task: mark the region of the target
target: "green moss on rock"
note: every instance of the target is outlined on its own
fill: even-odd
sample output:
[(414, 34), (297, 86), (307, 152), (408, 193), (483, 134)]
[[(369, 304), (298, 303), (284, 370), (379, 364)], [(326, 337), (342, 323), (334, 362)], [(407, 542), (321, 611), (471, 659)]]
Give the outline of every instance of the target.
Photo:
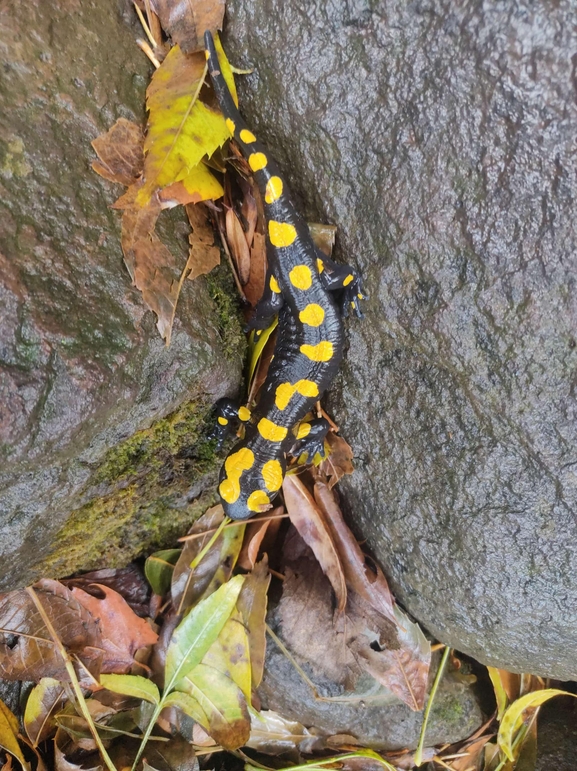
[[(137, 556), (174, 542), (207, 507), (215, 503), (217, 497), (214, 485), (220, 462), (214, 451), (214, 442), (206, 440), (209, 405), (203, 400), (188, 402), (173, 413), (134, 435), (109, 451), (87, 486), (85, 496), (91, 500), (71, 514), (55, 540), (59, 547), (43, 562), (43, 573), (62, 577), (80, 569), (121, 566)], [(199, 483), (200, 488), (205, 490), (195, 502), (188, 503), (185, 496), (192, 483)]]

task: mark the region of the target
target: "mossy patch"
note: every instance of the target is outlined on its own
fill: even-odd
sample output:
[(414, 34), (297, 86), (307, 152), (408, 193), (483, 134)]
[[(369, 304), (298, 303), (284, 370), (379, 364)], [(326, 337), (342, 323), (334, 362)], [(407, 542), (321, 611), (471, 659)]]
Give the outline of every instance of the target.
[(222, 264), (212, 270), (206, 277), (207, 287), (216, 307), (219, 330), (222, 340), (224, 353), (227, 357), (237, 360), (239, 356), (244, 357), (247, 344), (246, 336), (243, 331), (243, 321), (241, 313), (241, 304), (238, 297), (238, 293), (228, 265)]
[[(214, 454), (214, 443), (206, 439), (210, 407), (205, 400), (188, 402), (170, 415), (134, 435), (109, 451), (85, 490), (85, 496), (91, 500), (72, 513), (54, 541), (59, 546), (39, 567), (43, 575), (60, 576), (67, 575), (77, 570), (124, 565), (135, 557), (174, 542), (206, 508), (216, 502), (215, 481), (222, 460)], [(193, 484), (204, 491), (198, 500), (188, 504), (185, 496)]]

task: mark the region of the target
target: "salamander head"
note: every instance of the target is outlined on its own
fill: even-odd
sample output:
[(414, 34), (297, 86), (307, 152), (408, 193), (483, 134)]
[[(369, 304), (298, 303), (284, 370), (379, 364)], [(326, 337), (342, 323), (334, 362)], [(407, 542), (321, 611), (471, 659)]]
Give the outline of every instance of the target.
[(286, 468), (286, 463), (284, 459), (270, 458), (263, 462), (259, 462), (250, 446), (245, 445), (237, 446), (227, 456), (220, 474), (219, 493), (225, 514), (234, 520), (245, 519), (268, 510), (281, 487)]

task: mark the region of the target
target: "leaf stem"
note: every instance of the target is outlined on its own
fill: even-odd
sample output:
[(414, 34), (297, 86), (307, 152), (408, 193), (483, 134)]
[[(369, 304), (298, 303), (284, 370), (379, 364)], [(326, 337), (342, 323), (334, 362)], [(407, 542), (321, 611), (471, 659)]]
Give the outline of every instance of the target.
[(88, 725), (95, 742), (109, 771), (117, 771), (115, 766), (102, 743), (101, 739), (88, 708), (72, 662), (49, 617), (48, 616), (33, 587), (27, 587), (26, 590), (34, 603), (64, 662), (66, 670), (70, 678), (71, 682), (80, 709)]
[[(250, 524), (259, 524), (263, 522), (284, 518), (290, 516), (286, 513), (283, 514), (254, 518), (250, 520)], [(179, 542), (185, 542), (200, 538), (210, 533), (216, 532), (216, 529), (212, 529), (199, 533), (195, 533), (189, 534), (178, 539)], [(247, 520), (235, 520), (237, 521), (232, 521), (226, 524), (223, 529), (241, 526), (247, 524)]]
[(425, 735), (429, 717), (436, 693), (445, 669), (449, 657), (450, 647), (446, 646), (433, 683), (425, 711), (417, 749), (415, 753), (414, 760), (416, 766), (420, 766), (423, 762), (422, 757), (425, 739)]

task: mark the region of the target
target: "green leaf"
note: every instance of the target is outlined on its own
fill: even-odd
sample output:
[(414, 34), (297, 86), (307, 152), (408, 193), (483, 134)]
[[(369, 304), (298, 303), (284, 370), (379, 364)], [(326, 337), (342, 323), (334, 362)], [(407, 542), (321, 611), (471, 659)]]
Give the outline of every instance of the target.
[(18, 731), (18, 720), (8, 707), (0, 699), (0, 746), (5, 750), (18, 759), (25, 771), (29, 771), (30, 767), (23, 755), (19, 745), (17, 737)]
[(240, 613), (235, 609), (221, 631), (217, 639), (203, 658), (202, 663), (219, 671), (231, 679), (241, 690), (248, 704), (251, 705), (251, 665), (249, 653), (249, 639)]
[(144, 206), (154, 192), (174, 183), (189, 178), (192, 170), (199, 164), (204, 156), (211, 156), (230, 136), (222, 114), (201, 102), (198, 97), (206, 75), (206, 61), (202, 52), (187, 57), (176, 44), (171, 49), (159, 68), (154, 73), (147, 91), (147, 105), (149, 112), (149, 127), (145, 142), (144, 184), (136, 198), (137, 205)]
[(26, 732), (34, 747), (49, 737), (53, 728), (53, 722), (51, 718), (51, 714), (56, 706), (61, 700), (65, 691), (61, 682), (53, 678), (41, 678), (39, 683), (30, 691), (26, 704), (23, 721)]
[(144, 571), (145, 575), (155, 594), (162, 596), (167, 593), (170, 588), (174, 567), (181, 553), (181, 549), (167, 549), (156, 552), (146, 559)]
[(250, 720), (246, 701), (239, 687), (227, 676), (213, 667), (202, 663), (197, 666), (175, 685), (177, 690), (186, 693), (197, 701), (207, 720), (206, 724), (200, 723), (213, 739), (225, 749), (234, 750), (246, 744), (250, 735)]
[(205, 728), (209, 725), (208, 717), (196, 699), (186, 693), (179, 691), (172, 691), (164, 701), (164, 707), (169, 707), (174, 706), (178, 708), (200, 725)]
[(248, 379), (249, 385), (249, 390), (252, 383), (253, 377), (255, 373), (258, 362), (263, 352), (264, 348), (270, 337), (278, 325), (278, 317), (275, 317), (271, 325), (265, 329), (257, 336), (255, 332), (251, 332), (250, 341), (250, 359)]
[(546, 689), (544, 690), (536, 691), (526, 694), (515, 701), (509, 706), (504, 715), (499, 728), (498, 737), (498, 745), (501, 750), (510, 761), (514, 761), (513, 743), (517, 732), (523, 723), (523, 713), (527, 710), (541, 705), (554, 696), (563, 695), (575, 696), (575, 694), (571, 694), (562, 690), (554, 689)]
[(187, 615), (174, 632), (166, 653), (165, 678), (167, 692), (173, 691), (174, 683), (186, 676), (202, 659), (217, 638), (233, 610), (244, 581), (244, 576), (236, 576), (200, 603)]
[(237, 603), (237, 607), (242, 617), (245, 629), (248, 635), (252, 681), (252, 685), (256, 688), (260, 685), (264, 670), (264, 663), (266, 647), (266, 630), (267, 592), (271, 577), (268, 571), (268, 562), (266, 558), (257, 563), (252, 571), (246, 578)]
[(154, 704), (159, 704), (160, 700), (160, 694), (157, 686), (151, 681), (141, 676), (134, 675), (104, 674), (100, 676), (100, 684), (106, 689), (116, 693), (141, 699)]

